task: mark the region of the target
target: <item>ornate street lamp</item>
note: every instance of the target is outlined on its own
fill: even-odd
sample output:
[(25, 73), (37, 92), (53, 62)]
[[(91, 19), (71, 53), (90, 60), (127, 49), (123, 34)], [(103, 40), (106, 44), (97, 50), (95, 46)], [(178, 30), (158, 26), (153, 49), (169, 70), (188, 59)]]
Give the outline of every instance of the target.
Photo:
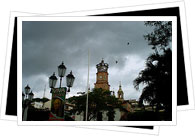
[(30, 87), (28, 85), (25, 87), (25, 91), (26, 97), (27, 99), (27, 97), (30, 92)]
[(55, 71), (52, 76), (49, 77), (49, 84), (50, 88), (54, 88), (56, 84), (57, 80), (57, 77), (55, 75)]
[(67, 92), (70, 92), (70, 87), (72, 87), (74, 82), (75, 78), (72, 73), (72, 72), (71, 70), (70, 74), (67, 75), (66, 78), (68, 90)]
[[(60, 120), (61, 119), (66, 120), (66, 116), (64, 115), (66, 115), (65, 111), (66, 107), (66, 93), (69, 92), (70, 92), (70, 87), (72, 87), (74, 82), (75, 78), (72, 73), (72, 70), (66, 77), (66, 81), (67, 87), (62, 87), (62, 79), (65, 75), (66, 71), (66, 68), (63, 62), (62, 63), (62, 64), (58, 66), (58, 75), (60, 78), (60, 86), (59, 88), (55, 88), (55, 87), (57, 80), (57, 76), (56, 78), (55, 73), (51, 76), (49, 78), (49, 85), (51, 89), (52, 97), (52, 101), (58, 99), (59, 96), (63, 102), (62, 105), (63, 103), (64, 108), (62, 109), (55, 109), (54, 104), (51, 105), (51, 115), (50, 113), (51, 117), (53, 114), (57, 114), (58, 113), (57, 110), (59, 111), (61, 111), (59, 112), (63, 114), (63, 118), (62, 115), (55, 115), (58, 116)], [(49, 120), (55, 120), (55, 118), (49, 118)]]
[(34, 93), (33, 95), (32, 90), (28, 95), (30, 101), (32, 101), (34, 96)]
[(62, 64), (58, 66), (58, 75), (60, 78), (60, 87), (61, 89), (62, 76), (63, 78), (66, 72), (66, 68), (63, 62), (62, 63)]

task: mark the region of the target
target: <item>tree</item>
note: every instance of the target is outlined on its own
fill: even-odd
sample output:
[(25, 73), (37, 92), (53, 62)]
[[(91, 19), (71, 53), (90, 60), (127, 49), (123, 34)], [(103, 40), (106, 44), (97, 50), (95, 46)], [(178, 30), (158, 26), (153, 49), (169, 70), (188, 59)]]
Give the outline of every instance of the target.
[(172, 23), (170, 22), (156, 21), (145, 22), (146, 27), (147, 26), (154, 27), (154, 31), (146, 35), (144, 35), (144, 37), (148, 42), (149, 45), (152, 45), (152, 49), (154, 50), (154, 53), (149, 55), (149, 56), (146, 60), (146, 68), (140, 72), (138, 76), (134, 81), (134, 86), (138, 91), (139, 89), (140, 84), (143, 84), (143, 88), (142, 93), (139, 99), (140, 104), (141, 103), (146, 102), (153, 106), (157, 106), (156, 111), (163, 107), (166, 111), (170, 113), (171, 112), (172, 104), (172, 52), (170, 47), (169, 47), (172, 37)]
[[(166, 22), (168, 21), (146, 21), (145, 24), (147, 26), (154, 27), (153, 32), (150, 33), (146, 35), (144, 35), (144, 37), (148, 42), (148, 44), (152, 46), (152, 49), (156, 50), (154, 51), (158, 51), (158, 49), (162, 50), (166, 50), (166, 49), (170, 43), (170, 42), (172, 39), (172, 22), (170, 21)], [(157, 53), (159, 52), (155, 52)]]
[[(87, 120), (89, 120), (96, 119), (101, 120), (101, 115), (100, 111), (108, 111), (108, 114), (107, 114), (110, 120), (113, 120), (115, 112), (114, 113), (114, 108), (119, 107), (121, 107), (120, 106), (119, 102), (117, 98), (111, 95), (110, 91), (104, 90), (100, 88), (94, 88), (93, 91), (88, 93), (88, 101), (89, 99), (88, 108), (88, 115)], [(73, 104), (75, 104), (75, 108), (71, 111), (78, 114), (84, 113), (84, 119), (85, 121), (85, 117), (86, 113), (85, 114), (86, 108), (86, 93), (85, 95), (77, 96), (70, 97), (68, 101)]]

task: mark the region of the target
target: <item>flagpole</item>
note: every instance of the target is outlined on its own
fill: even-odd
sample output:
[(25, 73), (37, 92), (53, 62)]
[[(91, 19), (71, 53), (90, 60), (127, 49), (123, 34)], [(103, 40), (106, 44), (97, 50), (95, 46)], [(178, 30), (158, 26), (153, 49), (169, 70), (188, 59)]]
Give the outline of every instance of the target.
[(86, 115), (85, 119), (87, 122), (88, 118), (87, 120), (88, 114), (88, 99), (89, 85), (89, 72), (90, 58), (90, 51), (88, 47), (88, 71), (87, 84), (87, 90), (86, 88), (87, 92), (86, 107)]

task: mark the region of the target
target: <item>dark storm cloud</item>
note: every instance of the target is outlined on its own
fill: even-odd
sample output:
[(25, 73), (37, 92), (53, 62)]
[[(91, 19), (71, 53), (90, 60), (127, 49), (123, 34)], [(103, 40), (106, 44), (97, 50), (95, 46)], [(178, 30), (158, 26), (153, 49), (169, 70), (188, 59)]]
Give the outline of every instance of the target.
[[(88, 48), (90, 49), (90, 85), (93, 89), (96, 76), (96, 64), (100, 62), (103, 57), (105, 62), (109, 64), (109, 82), (116, 91), (119, 83), (118, 79), (122, 80), (124, 88), (131, 88), (129, 92), (126, 93), (129, 95), (136, 94), (133, 89), (132, 82), (135, 77), (135, 73), (137, 74), (144, 65), (144, 62), (146, 58), (151, 51), (150, 47), (147, 45), (147, 41), (144, 40), (143, 35), (151, 31), (151, 28), (146, 27), (143, 22), (84, 22), (80, 21), (74, 22), (70, 21), (54, 22), (36, 21), (26, 22), (23, 22), (22, 39), (23, 49), (23, 87), (28, 83), (38, 91), (43, 90), (43, 86), (48, 83), (48, 78), (53, 72), (57, 72), (57, 67), (63, 60), (67, 68), (67, 73), (69, 73), (71, 69), (76, 78), (74, 86), (75, 90), (71, 93), (76, 93), (76, 91), (84, 89), (87, 83), (86, 78), (87, 80)], [(120, 78), (115, 76), (119, 76), (121, 75), (116, 73), (122, 73)], [(136, 66), (135, 61), (138, 61)], [(118, 62), (116, 65), (116, 59)], [(36, 82), (32, 80), (38, 80)]]

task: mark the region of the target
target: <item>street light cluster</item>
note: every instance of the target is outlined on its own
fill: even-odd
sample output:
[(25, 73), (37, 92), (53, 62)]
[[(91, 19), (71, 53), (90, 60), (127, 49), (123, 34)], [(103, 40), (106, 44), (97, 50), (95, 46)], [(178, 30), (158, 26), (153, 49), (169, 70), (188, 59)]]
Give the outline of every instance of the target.
[(24, 94), (22, 91), (22, 120), (25, 121), (27, 120), (28, 108), (30, 106), (33, 99), (34, 95), (31, 90), (31, 92), (30, 93), (31, 88), (27, 85), (24, 89), (25, 89)]
[[(58, 75), (60, 78), (60, 87), (58, 88), (61, 88), (62, 79), (65, 75), (66, 71), (66, 67), (62, 61), (62, 64), (58, 66)], [(70, 87), (72, 87), (75, 79), (74, 75), (72, 74), (72, 70), (66, 77), (66, 84), (68, 88), (68, 91), (66, 92), (70, 92)], [(50, 88), (55, 88), (57, 81), (58, 80), (56, 76), (55, 75), (55, 71), (52, 76), (49, 77), (49, 84)]]
[[(61, 111), (61, 109), (58, 107), (54, 105), (56, 104), (51, 104), (54, 106), (52, 106), (54, 110), (52, 111), (51, 109), (51, 113), (56, 114), (59, 112), (62, 111), (60, 112), (64, 113), (62, 119), (63, 117), (65, 121), (66, 119), (66, 114), (65, 110), (66, 108), (66, 93), (69, 92), (70, 92), (70, 87), (72, 87), (74, 82), (75, 78), (72, 73), (72, 70), (66, 77), (66, 86), (68, 87), (68, 91), (65, 86), (64, 88), (63, 86), (62, 88), (62, 79), (65, 75), (66, 71), (66, 67), (63, 62), (61, 62), (63, 63), (58, 66), (58, 75), (60, 78), (60, 84), (59, 89), (57, 88), (55, 88), (57, 81), (58, 80), (56, 76), (55, 75), (55, 71), (49, 78), (49, 87), (51, 88), (51, 92), (49, 93), (52, 93), (52, 101), (57, 100), (59, 99), (56, 96), (62, 97), (63, 103), (63, 110)], [(52, 116), (49, 120), (53, 120)], [(62, 92), (59, 91), (62, 90)], [(61, 118), (61, 115), (60, 116)]]
[[(55, 71), (52, 76), (49, 77), (49, 87), (51, 88), (52, 98), (53, 101), (53, 94), (54, 96), (57, 95), (65, 95), (62, 98), (64, 102), (63, 103), (64, 110), (65, 108), (66, 92), (70, 92), (70, 87), (72, 87), (75, 79), (74, 75), (72, 74), (72, 70), (66, 77), (66, 86), (68, 87), (68, 91), (65, 86), (64, 88), (63, 86), (63, 89), (62, 88), (62, 79), (65, 75), (66, 71), (66, 67), (62, 61), (62, 64), (58, 66), (58, 75), (60, 78), (60, 84), (59, 89), (57, 88), (55, 88), (57, 81), (58, 80), (56, 76), (55, 75)], [(28, 85), (24, 88), (25, 90), (23, 94), (22, 92), (22, 98), (23, 110), (23, 114), (22, 116), (23, 120), (27, 120), (28, 107), (29, 107), (33, 99), (34, 95), (31, 90), (31, 89)], [(62, 110), (59, 107), (58, 105), (58, 110)], [(55, 90), (58, 90), (56, 93)], [(61, 90), (63, 90), (65, 90), (63, 91), (61, 92)], [(63, 117), (65, 114), (64, 112), (64, 114)]]
[[(32, 100), (34, 96), (34, 95), (31, 90), (31, 93), (30, 90), (31, 89), (28, 84), (24, 89), (25, 89), (25, 93), (26, 94), (22, 93), (22, 100), (24, 101), (26, 99), (30, 100), (31, 102)], [(62, 64), (58, 66), (58, 75), (60, 78), (60, 89), (61, 87), (62, 79), (65, 75), (66, 71), (66, 67), (62, 61)], [(68, 88), (68, 92), (70, 92), (70, 87), (72, 87), (75, 79), (74, 75), (72, 74), (72, 70), (66, 77), (66, 84)], [(57, 81), (58, 80), (56, 76), (55, 75), (55, 71), (52, 76), (49, 77), (49, 84), (50, 88), (55, 88)]]

